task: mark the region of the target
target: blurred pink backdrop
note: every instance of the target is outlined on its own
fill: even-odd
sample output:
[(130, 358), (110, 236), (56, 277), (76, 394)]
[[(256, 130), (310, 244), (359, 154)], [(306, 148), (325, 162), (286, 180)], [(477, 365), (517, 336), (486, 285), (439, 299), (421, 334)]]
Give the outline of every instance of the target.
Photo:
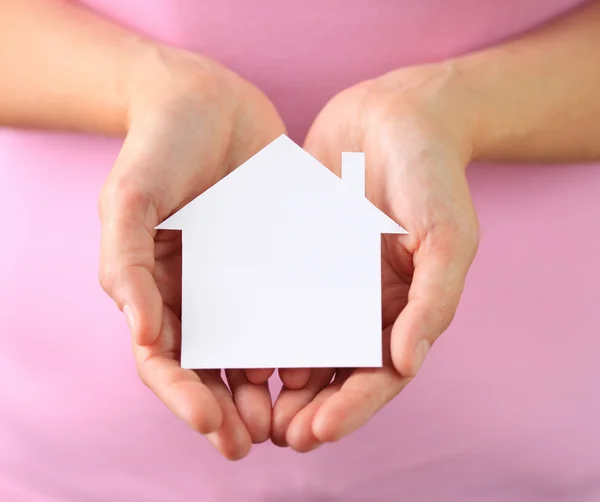
[[(96, 208), (98, 191), (118, 152), (119, 140), (71, 135), (0, 131), (0, 212), (2, 219), (0, 258), (0, 500), (36, 502), (65, 501), (162, 502), (200, 500), (204, 502), (463, 501), (600, 501), (600, 315), (598, 285), (600, 281), (600, 166), (472, 166), (469, 176), (482, 227), (482, 242), (456, 320), (431, 353), (419, 377), (395, 401), (352, 437), (304, 456), (266, 444), (256, 447), (248, 459), (234, 464), (221, 460), (204, 439), (181, 425), (137, 379), (124, 319), (96, 282), (99, 230)], [(560, 14), (578, 2), (566, 0), (425, 0), (279, 1), (100, 0), (90, 3), (96, 9), (161, 40), (210, 54), (258, 84), (272, 97), (288, 123), (292, 137), (300, 142), (317, 110), (339, 89), (394, 68), (455, 55), (502, 40)]]

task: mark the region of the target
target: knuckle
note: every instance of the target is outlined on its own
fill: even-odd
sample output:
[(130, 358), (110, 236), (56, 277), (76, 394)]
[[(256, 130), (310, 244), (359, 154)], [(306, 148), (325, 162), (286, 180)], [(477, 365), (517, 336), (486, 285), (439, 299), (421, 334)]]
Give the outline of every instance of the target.
[(480, 229), (477, 217), (474, 212), (470, 213), (464, 214), (457, 218), (449, 225), (448, 234), (454, 237), (452, 240), (456, 247), (456, 251), (466, 252), (474, 254), (478, 247), (480, 239)]
[(100, 265), (98, 276), (98, 280), (100, 285), (104, 292), (110, 295), (112, 293), (114, 285), (114, 276), (110, 273), (110, 268), (104, 263)]
[(448, 221), (439, 223), (432, 223), (421, 241), (425, 244), (426, 250), (433, 252), (447, 260), (453, 259), (456, 255), (460, 253), (463, 245), (461, 238), (461, 231), (458, 224), (453, 221)]
[(148, 376), (148, 372), (144, 370), (144, 365), (139, 363), (136, 367), (137, 373), (140, 380), (146, 388), (151, 388), (150, 382)]
[(465, 234), (466, 246), (470, 249), (472, 254), (472, 258), (474, 258), (478, 250), (481, 237), (481, 232), (480, 227), (476, 219), (475, 220), (469, 231)]
[(454, 320), (456, 316), (456, 306), (453, 304), (442, 304), (432, 309), (435, 315), (439, 318), (440, 322), (439, 323), (442, 328), (442, 331), (445, 331), (451, 324)]
[(119, 309), (123, 308), (123, 302), (118, 291), (118, 287), (119, 277), (123, 275), (119, 270), (112, 265), (107, 260), (103, 260), (99, 268), (98, 277), (98, 281), (101, 288), (109, 297), (111, 297)]
[(438, 336), (449, 327), (455, 318), (458, 304), (458, 300), (449, 295), (445, 298), (440, 298), (437, 302), (433, 302), (420, 297), (412, 297), (411, 301), (416, 304), (417, 308), (421, 311), (422, 317), (429, 318), (433, 325), (438, 327)]
[(151, 203), (151, 198), (147, 192), (140, 184), (126, 177), (122, 177), (115, 180), (109, 180), (102, 188), (99, 200), (99, 207), (101, 215), (109, 214), (114, 211), (120, 211), (124, 209), (128, 211), (136, 211), (146, 212)]
[(393, 102), (389, 99), (387, 91), (381, 89), (379, 85), (375, 83), (371, 83), (365, 90), (365, 109), (368, 113), (368, 117), (373, 124), (379, 124), (385, 127), (396, 122), (398, 114), (399, 103)]
[(437, 253), (449, 259), (464, 258), (470, 263), (474, 258), (478, 249), (480, 238), (480, 232), (477, 219), (474, 215), (455, 218), (452, 218), (437, 225), (433, 224), (423, 240), (427, 241)]

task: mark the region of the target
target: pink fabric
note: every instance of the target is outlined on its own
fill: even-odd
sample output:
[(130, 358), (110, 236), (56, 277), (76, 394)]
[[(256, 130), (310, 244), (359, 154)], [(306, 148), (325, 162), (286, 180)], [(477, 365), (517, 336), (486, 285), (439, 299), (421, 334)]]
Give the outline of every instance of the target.
[[(264, 443), (247, 460), (233, 464), (220, 459), (206, 442), (175, 419), (137, 379), (124, 320), (96, 284), (99, 229), (95, 208), (99, 188), (118, 152), (119, 142), (101, 138), (3, 131), (0, 135), (0, 212), (2, 219), (0, 262), (0, 500), (9, 502), (92, 501), (132, 502), (333, 501), (591, 502), (600, 500), (600, 310), (598, 306), (600, 239), (598, 235), (600, 166), (478, 166), (470, 171), (470, 180), (482, 225), (483, 239), (456, 321), (432, 352), (418, 379), (380, 414), (350, 438), (305, 456)], [(262, 86), (276, 102), (299, 142), (318, 108), (338, 90), (357, 81), (399, 66), (455, 55), (512, 36), (574, 6), (575, 0), (361, 0), (295, 1), (97, 0), (91, 4), (102, 12), (165, 41), (208, 53)]]

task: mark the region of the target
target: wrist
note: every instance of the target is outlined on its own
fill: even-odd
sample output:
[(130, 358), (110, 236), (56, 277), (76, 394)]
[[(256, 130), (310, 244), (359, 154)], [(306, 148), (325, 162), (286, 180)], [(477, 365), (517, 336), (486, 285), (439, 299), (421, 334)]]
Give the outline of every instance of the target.
[(208, 58), (179, 49), (153, 44), (145, 44), (140, 48), (139, 53), (126, 78), (124, 88), (126, 111), (123, 118), (125, 131), (128, 131), (132, 123), (144, 117), (160, 115), (164, 113), (192, 113), (205, 106), (208, 102), (226, 116), (231, 116), (240, 91), (238, 83), (233, 73)]
[(416, 123), (427, 129), (427, 136), (435, 140), (439, 148), (456, 159), (456, 163), (465, 169), (469, 162), (474, 159), (477, 153), (477, 136), (479, 120), (479, 111), (468, 88), (463, 82), (455, 61), (444, 62), (427, 65), (403, 68), (380, 77), (378, 87), (382, 85), (388, 93), (392, 92), (401, 103), (402, 114), (414, 117)]

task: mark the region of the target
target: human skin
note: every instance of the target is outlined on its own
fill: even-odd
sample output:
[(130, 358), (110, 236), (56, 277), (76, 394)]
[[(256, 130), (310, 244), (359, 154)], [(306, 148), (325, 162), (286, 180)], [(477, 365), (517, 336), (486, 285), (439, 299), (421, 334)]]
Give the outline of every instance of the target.
[(283, 389), (274, 406), (272, 438), (275, 443), (304, 453), (326, 442), (337, 441), (358, 428), (402, 390), (417, 374), (431, 346), (446, 329), (454, 316), (478, 243), (478, 225), (465, 175), (466, 166), (473, 160), (494, 160), (528, 162), (588, 161), (600, 158), (600, 2), (595, 2), (567, 17), (509, 43), (450, 61), (393, 71), (379, 78), (358, 84), (334, 97), (318, 115), (307, 137), (305, 149), (339, 174), (339, 151), (364, 151), (367, 159), (367, 197), (410, 231), (407, 236), (385, 236), (382, 255), (384, 367), (380, 369), (314, 369), (306, 386), (300, 389)]
[[(124, 313), (131, 330), (136, 367), (143, 382), (179, 417), (205, 436), (226, 458), (237, 459), (247, 454), (253, 444), (269, 439), (272, 405), (266, 381), (271, 371), (229, 370), (225, 378), (231, 389), (231, 394), (218, 371), (196, 372), (180, 368), (181, 238), (174, 232), (155, 232), (155, 226), (285, 131), (284, 125), (270, 101), (255, 87), (209, 58), (154, 43), (108, 22), (73, 3), (54, 0), (3, 0), (0, 4), (0, 46), (14, 49), (0, 51), (0, 124), (21, 127), (52, 128), (126, 136), (123, 147), (100, 195), (99, 210), (102, 226), (99, 279), (102, 286)], [(289, 371), (287, 381), (294, 385), (294, 371)]]
[(153, 230), (156, 225), (286, 130), (275, 108), (256, 87), (207, 57), (160, 45), (110, 23), (73, 4), (56, 0), (0, 0), (0, 46), (13, 49), (0, 51), (0, 125), (71, 130), (126, 136), (123, 148), (101, 194), (102, 247), (99, 277), (104, 288), (124, 313), (132, 332), (134, 358), (141, 378), (174, 413), (207, 437), (227, 459), (245, 457), (253, 444), (268, 438), (302, 452), (343, 437), (362, 425), (415, 377), (429, 348), (451, 322), (478, 242), (477, 222), (465, 176), (465, 167), (474, 159), (522, 161), (588, 160), (600, 157), (600, 98), (596, 90), (600, 87), (600, 2), (595, 2), (564, 19), (513, 42), (458, 59), (420, 67), (405, 68), (359, 84), (333, 98), (316, 119), (304, 147), (337, 173), (340, 150), (359, 150), (367, 152), (367, 196), (411, 232), (406, 236), (385, 239), (383, 311), (386, 365), (380, 369), (339, 371), (329, 386), (336, 369), (281, 372), (285, 387), (272, 410), (265, 382), (271, 371), (226, 373), (232, 396), (217, 372), (195, 372), (181, 369), (178, 363), (180, 340), (179, 312), (180, 238)]

